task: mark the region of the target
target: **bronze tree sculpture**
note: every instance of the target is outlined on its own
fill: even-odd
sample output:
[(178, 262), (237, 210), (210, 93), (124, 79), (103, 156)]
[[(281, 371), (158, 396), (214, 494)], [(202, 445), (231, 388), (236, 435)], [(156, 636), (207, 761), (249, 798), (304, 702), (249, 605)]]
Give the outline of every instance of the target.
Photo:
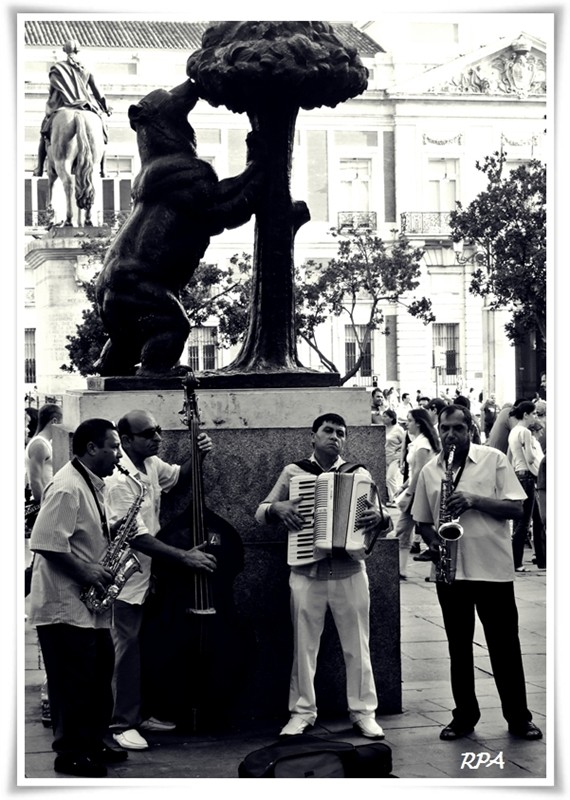
[(230, 373), (241, 373), (274, 375), (312, 372), (302, 366), (297, 356), (294, 311), (294, 238), (298, 228), (311, 218), (305, 202), (291, 200), (290, 181), (295, 124), (300, 109), (311, 109), (325, 105), (332, 107), (362, 93), (366, 89), (368, 72), (361, 62), (355, 49), (345, 44), (338, 38), (330, 24), (322, 22), (270, 21), (213, 23), (204, 33), (201, 48), (188, 58), (187, 75), (195, 82), (199, 95), (215, 106), (224, 105), (233, 112), (248, 114), (253, 132), (257, 132), (265, 147), (266, 180), (261, 190), (262, 198), (256, 210), (252, 303), (248, 330), (241, 351), (226, 371)]

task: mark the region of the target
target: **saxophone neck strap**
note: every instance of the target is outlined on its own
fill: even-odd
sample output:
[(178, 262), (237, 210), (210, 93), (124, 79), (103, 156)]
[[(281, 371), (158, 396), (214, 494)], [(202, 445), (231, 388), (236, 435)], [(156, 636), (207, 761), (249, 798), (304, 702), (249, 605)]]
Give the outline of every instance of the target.
[(465, 467), (467, 458), (465, 458), (461, 464), (452, 483), (453, 489), (454, 492), (456, 490)]
[(94, 486), (86, 469), (77, 457), (74, 457), (71, 462), (72, 466), (77, 470), (84, 480), (89, 488), (94, 498), (99, 514), (104, 535), (108, 541), (110, 538), (110, 533), (104, 508), (101, 504)]

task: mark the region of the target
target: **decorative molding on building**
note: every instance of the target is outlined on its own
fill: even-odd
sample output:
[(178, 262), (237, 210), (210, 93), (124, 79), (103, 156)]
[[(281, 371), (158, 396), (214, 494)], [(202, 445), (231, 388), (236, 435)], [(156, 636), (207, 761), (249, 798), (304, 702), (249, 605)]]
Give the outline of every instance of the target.
[(538, 135), (535, 134), (523, 139), (516, 139), (508, 137), (505, 133), (501, 133), (501, 145), (506, 145), (515, 147), (524, 146), (532, 146), (534, 147), (538, 145), (539, 139)]
[(35, 307), (35, 287), (26, 287), (24, 291), (24, 301), (25, 307)]
[(531, 53), (532, 45), (525, 37), (519, 36), (508, 48), (477, 63), (468, 65), (445, 80), (430, 87), (427, 93), (436, 94), (478, 94), (498, 96), (515, 96), (521, 100), (531, 96), (546, 96), (546, 62), (544, 54), (539, 51)]
[(423, 136), (423, 144), (447, 145), (451, 144), (462, 145), (462, 136), (463, 135), (459, 134), (445, 138), (437, 138), (432, 135), (424, 133)]

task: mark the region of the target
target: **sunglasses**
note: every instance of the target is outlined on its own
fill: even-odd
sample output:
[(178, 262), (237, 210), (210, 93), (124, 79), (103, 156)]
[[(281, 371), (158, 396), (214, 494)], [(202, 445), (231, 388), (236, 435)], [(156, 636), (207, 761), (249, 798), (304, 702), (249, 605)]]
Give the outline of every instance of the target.
[(157, 434), (162, 434), (162, 428), (158, 425), (155, 427), (146, 429), (140, 432), (132, 433), (132, 436), (138, 436), (142, 438), (150, 440)]

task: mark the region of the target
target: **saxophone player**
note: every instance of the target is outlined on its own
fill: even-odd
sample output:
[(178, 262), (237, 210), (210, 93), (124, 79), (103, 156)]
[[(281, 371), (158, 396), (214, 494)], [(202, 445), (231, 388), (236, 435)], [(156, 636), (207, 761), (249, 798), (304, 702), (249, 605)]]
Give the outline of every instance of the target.
[(110, 633), (111, 615), (109, 611), (101, 614), (93, 614), (80, 598), (84, 586), (95, 586), (101, 593), (113, 581), (113, 574), (99, 563), (108, 545), (109, 536), (104, 496), (104, 477), (110, 476), (121, 457), (119, 436), (113, 423), (104, 419), (89, 419), (79, 424), (72, 438), (73, 459), (62, 467), (45, 487), (42, 504), (31, 534), (30, 547), (35, 554), (30, 599), (29, 622), (36, 626), (49, 686), (52, 727), (54, 736), (52, 747), (57, 754), (54, 763), (55, 772), (90, 778), (104, 777), (107, 772), (106, 763), (122, 761), (128, 754), (108, 746), (104, 741), (112, 711), (113, 646)]
[[(527, 740), (542, 739), (542, 731), (534, 724), (527, 703), (524, 672), (518, 630), (518, 614), (514, 591), (514, 573), (509, 520), (521, 517), (525, 494), (505, 455), (494, 448), (473, 444), (470, 435), (472, 423), (470, 411), (463, 406), (449, 405), (439, 413), (439, 430), (443, 452), (423, 467), (418, 480), (411, 513), (436, 562), (439, 556), (438, 534), (442, 488), (452, 479), (446, 505), (447, 516), (458, 521), (464, 533), (456, 544), (455, 580), (435, 582), (449, 647), (451, 686), (455, 706), (452, 721), (440, 732), (440, 739), (446, 741), (458, 739), (471, 734), (481, 716), (475, 688), (473, 642), (476, 612), (483, 626), (494, 678), (509, 731), (515, 737)], [(453, 446), (454, 452), (448, 475), (446, 456)], [(437, 573), (432, 566), (432, 577)]]

